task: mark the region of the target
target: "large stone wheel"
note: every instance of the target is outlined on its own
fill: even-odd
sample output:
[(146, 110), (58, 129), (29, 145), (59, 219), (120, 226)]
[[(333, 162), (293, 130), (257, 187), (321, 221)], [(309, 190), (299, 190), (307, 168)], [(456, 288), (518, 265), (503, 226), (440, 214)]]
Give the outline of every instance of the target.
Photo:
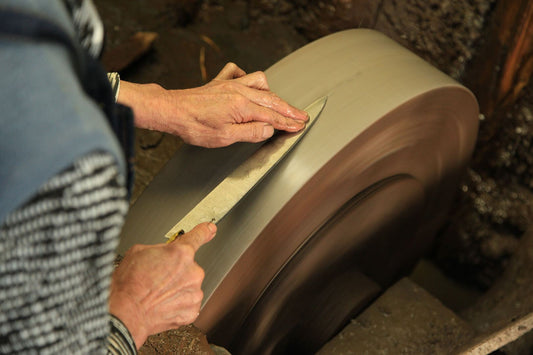
[[(203, 309), (195, 325), (206, 332), (211, 342), (225, 346), (233, 353), (251, 354), (270, 353), (307, 353), (315, 351), (383, 290), (406, 273), (427, 248), (446, 215), (460, 176), (473, 150), (477, 131), (478, 112), (476, 100), (469, 91), (410, 52), (378, 32), (360, 29), (340, 32), (315, 41), (284, 58), (266, 71), (272, 90), (294, 105), (302, 108), (327, 95), (327, 104), (314, 126), (279, 165), (219, 223), (218, 236), (198, 252), (197, 261), (206, 271)], [(190, 147), (181, 148), (133, 206), (124, 229), (119, 253), (136, 243), (155, 243), (219, 182), (259, 146), (248, 144), (238, 144), (227, 148), (212, 150)]]

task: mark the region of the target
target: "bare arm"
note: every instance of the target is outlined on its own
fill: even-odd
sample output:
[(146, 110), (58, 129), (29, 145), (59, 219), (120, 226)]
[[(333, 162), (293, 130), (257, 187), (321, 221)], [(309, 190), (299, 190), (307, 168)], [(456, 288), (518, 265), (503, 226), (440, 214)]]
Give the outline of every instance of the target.
[(234, 64), (229, 62), (214, 80), (201, 87), (182, 90), (167, 90), (156, 84), (133, 84), (122, 80), (118, 101), (133, 108), (135, 115), (135, 122), (138, 127), (162, 131), (180, 136), (186, 143), (207, 147), (217, 147), (226, 146), (238, 141), (253, 142), (262, 141), (272, 136), (275, 129), (293, 132), (301, 130), (308, 118), (306, 112), (289, 105), (270, 90), (264, 73), (260, 72), (247, 74)]

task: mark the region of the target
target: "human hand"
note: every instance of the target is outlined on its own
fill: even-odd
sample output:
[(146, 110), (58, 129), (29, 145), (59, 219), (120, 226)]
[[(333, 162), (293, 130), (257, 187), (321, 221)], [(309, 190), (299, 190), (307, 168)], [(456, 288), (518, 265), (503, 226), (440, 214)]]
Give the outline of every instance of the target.
[(270, 90), (264, 73), (258, 72), (247, 74), (233, 63), (228, 63), (212, 81), (201, 87), (182, 90), (166, 90), (155, 84), (139, 85), (122, 81), (118, 100), (133, 107), (137, 126), (171, 133), (180, 136), (186, 143), (207, 147), (223, 147), (240, 141), (249, 142), (258, 142), (267, 139), (273, 135), (275, 129), (291, 132), (296, 132), (302, 129), (308, 119), (307, 113), (292, 106), (280, 98)]
[(119, 318), (126, 326), (132, 335), (138, 349), (143, 344), (148, 336), (157, 333), (191, 323), (197, 318), (203, 297), (201, 286), (204, 276), (204, 271), (194, 262), (194, 254), (201, 246), (211, 240), (216, 232), (216, 226), (211, 223), (202, 223), (170, 244), (146, 245), (136, 245), (127, 251), (124, 258), (113, 274), (112, 279), (109, 303), (110, 313)]

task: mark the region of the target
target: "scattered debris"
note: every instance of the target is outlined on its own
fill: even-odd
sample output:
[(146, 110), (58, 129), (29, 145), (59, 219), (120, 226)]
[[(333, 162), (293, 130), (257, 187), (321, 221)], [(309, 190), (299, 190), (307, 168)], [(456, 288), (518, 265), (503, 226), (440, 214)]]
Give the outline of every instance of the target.
[(209, 345), (205, 335), (197, 328), (193, 325), (188, 325), (175, 330), (150, 336), (145, 343), (139, 350), (139, 355), (166, 354), (213, 354), (213, 350)]

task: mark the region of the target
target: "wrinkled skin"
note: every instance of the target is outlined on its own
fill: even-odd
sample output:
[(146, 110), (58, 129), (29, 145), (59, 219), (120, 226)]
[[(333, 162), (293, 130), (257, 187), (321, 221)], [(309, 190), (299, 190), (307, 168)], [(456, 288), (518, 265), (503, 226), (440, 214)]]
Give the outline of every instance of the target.
[(143, 344), (149, 335), (176, 328), (193, 322), (199, 314), (203, 293), (201, 289), (204, 273), (202, 269), (194, 260), (194, 256), (199, 247), (213, 238), (216, 232), (216, 225), (209, 223), (203, 223), (178, 238), (173, 242), (168, 244), (146, 245), (135, 245), (127, 251), (122, 261), (113, 274), (109, 302), (110, 312), (121, 320), (131, 333), (138, 349)]
[(133, 107), (136, 125), (140, 127), (170, 133), (181, 137), (186, 143), (210, 148), (226, 146), (236, 142), (260, 142), (272, 136), (275, 129), (291, 132), (296, 132), (302, 129), (308, 119), (307, 113), (288, 104), (270, 90), (264, 73), (258, 72), (247, 74), (233, 63), (228, 63), (212, 81), (202, 87), (180, 90), (167, 90), (156, 84), (148, 84), (140, 85), (122, 81), (118, 101)]
[[(133, 108), (137, 127), (158, 130), (180, 136), (186, 143), (206, 147), (222, 147), (237, 142), (260, 142), (272, 136), (275, 129), (293, 132), (301, 130), (308, 119), (307, 113), (288, 104), (270, 91), (265, 75), (261, 72), (247, 74), (233, 63), (228, 63), (212, 82), (201, 87), (183, 90), (167, 90), (156, 84), (133, 84), (122, 80), (118, 101)], [(205, 272), (194, 262), (194, 256), (199, 247), (213, 238), (216, 232), (216, 225), (204, 222), (169, 244), (147, 245), (137, 245), (131, 248), (113, 274), (109, 305), (111, 313), (122, 320), (132, 335), (138, 349), (150, 335), (191, 323), (198, 317), (203, 296), (201, 286)]]

